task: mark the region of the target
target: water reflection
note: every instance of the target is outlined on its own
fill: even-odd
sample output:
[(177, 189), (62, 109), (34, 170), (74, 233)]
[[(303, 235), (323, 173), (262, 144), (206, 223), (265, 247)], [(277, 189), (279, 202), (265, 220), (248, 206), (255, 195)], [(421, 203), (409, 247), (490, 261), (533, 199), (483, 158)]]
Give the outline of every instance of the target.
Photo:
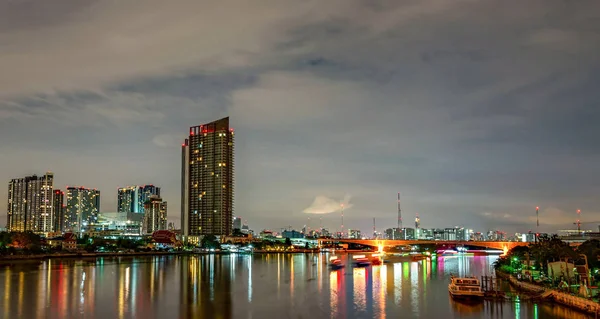
[(584, 315), (556, 305), (524, 302), (485, 302), (475, 306), (453, 302), (448, 296), (447, 287), (450, 274), (478, 276), (491, 273), (494, 259), (486, 257), (456, 257), (355, 268), (350, 264), (351, 258), (341, 255), (347, 268), (331, 272), (327, 267), (328, 255), (281, 255), (230, 256), (166, 256), (147, 258), (122, 257), (79, 260), (56, 260), (0, 266), (0, 318), (265, 318), (273, 317), (312, 318), (382, 318), (391, 317), (414, 318), (587, 318)]

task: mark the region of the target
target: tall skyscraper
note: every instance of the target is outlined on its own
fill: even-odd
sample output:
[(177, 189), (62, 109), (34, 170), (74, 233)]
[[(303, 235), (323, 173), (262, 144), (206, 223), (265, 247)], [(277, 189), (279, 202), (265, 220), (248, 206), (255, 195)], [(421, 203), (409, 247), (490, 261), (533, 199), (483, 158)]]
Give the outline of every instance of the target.
[(143, 185), (145, 186), (140, 186), (139, 194), (139, 198), (138, 200), (140, 208), (140, 213), (145, 213), (145, 203), (150, 200), (151, 197), (154, 196), (161, 197), (160, 191), (160, 187), (159, 187), (152, 185)]
[(53, 230), (55, 232), (60, 232), (64, 231), (64, 193), (60, 190), (54, 190), (53, 195), (53, 211), (54, 215), (53, 224), (54, 225)]
[(144, 204), (149, 200), (151, 196), (156, 196), (160, 197), (160, 187), (152, 185), (146, 185), (142, 186), (129, 186), (118, 189), (117, 202), (117, 211), (123, 213), (127, 213), (127, 217), (129, 220), (142, 222), (144, 215)]
[(234, 231), (236, 229), (239, 231), (241, 231), (242, 225), (242, 221), (241, 217), (234, 217), (233, 222), (233, 227)]
[(140, 212), (139, 203), (139, 186), (129, 186), (127, 187), (119, 188), (117, 196), (117, 212), (126, 213), (134, 213), (132, 212), (138, 213)]
[(52, 232), (54, 227), (53, 198), (53, 173), (49, 172), (42, 176), (33, 175), (11, 180), (8, 186), (7, 221), (7, 231), (30, 231), (41, 234)]
[(216, 121), (202, 125), (190, 127), (189, 136), (182, 145), (182, 233), (185, 240), (196, 241), (200, 236), (209, 234), (216, 235), (228, 235), (232, 233), (234, 170), (234, 131), (229, 126), (229, 118), (227, 117)]
[(162, 200), (161, 198), (156, 195), (151, 195), (148, 200), (144, 204), (144, 217), (142, 225), (142, 230), (143, 234), (151, 234), (158, 230), (167, 230), (167, 202)]
[(66, 226), (67, 230), (73, 231), (80, 234), (84, 232), (88, 229), (89, 225), (97, 222), (98, 216), (100, 209), (100, 191), (95, 189), (90, 189), (82, 187), (67, 187), (66, 196), (66, 213), (65, 211)]

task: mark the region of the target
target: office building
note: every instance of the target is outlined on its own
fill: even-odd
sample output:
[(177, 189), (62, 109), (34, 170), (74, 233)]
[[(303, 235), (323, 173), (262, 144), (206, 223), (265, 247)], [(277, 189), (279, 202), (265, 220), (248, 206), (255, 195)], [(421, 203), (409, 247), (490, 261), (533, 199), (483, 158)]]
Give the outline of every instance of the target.
[(354, 230), (350, 229), (351, 230), (348, 230), (350, 240), (351, 239), (361, 239), (361, 231), (359, 230)]
[(117, 201), (117, 212), (126, 213), (139, 213), (141, 210), (139, 206), (139, 197), (140, 199), (139, 188), (141, 187), (135, 186), (127, 186), (129, 187), (118, 188)]
[(444, 231), (442, 239), (445, 240), (453, 241), (457, 240), (457, 228), (445, 228)]
[(160, 187), (152, 185), (146, 185), (142, 186), (129, 186), (118, 189), (117, 200), (117, 211), (120, 212), (127, 213), (128, 219), (134, 221), (142, 221), (144, 217), (144, 204), (149, 200), (151, 196), (156, 196), (160, 197)]
[(53, 232), (60, 232), (64, 231), (64, 215), (65, 211), (64, 200), (64, 192), (60, 190), (54, 190), (53, 195), (53, 205), (52, 203), (54, 216), (53, 223)]
[(202, 125), (190, 127), (189, 136), (182, 145), (182, 222), (182, 232), (184, 239), (193, 242), (199, 240), (200, 236), (210, 234), (219, 236), (232, 234), (232, 230), (234, 183), (234, 132), (229, 126), (229, 118), (227, 117), (216, 121)]
[(153, 195), (149, 197), (148, 201), (144, 203), (144, 219), (142, 225), (142, 234), (151, 234), (158, 230), (167, 230), (167, 202), (162, 200), (161, 198), (156, 195)]
[(305, 235), (302, 233), (295, 230), (283, 230), (282, 233), (282, 238), (287, 238), (294, 239), (305, 238)]
[(401, 230), (403, 229), (395, 228), (389, 228), (385, 230), (385, 236), (387, 239), (394, 240), (399, 240), (404, 239), (404, 232)]
[(242, 221), (241, 217), (234, 217), (233, 224), (233, 229), (241, 230), (242, 228)]
[(53, 195), (53, 173), (48, 172), (44, 175), (39, 177), (36, 175), (13, 179), (9, 182), (8, 189), (7, 216), (7, 230), (15, 232), (30, 231), (40, 234), (52, 232), (54, 228)]
[(82, 187), (67, 187), (66, 192), (65, 226), (66, 230), (75, 232), (80, 235), (88, 229), (91, 224), (96, 224), (98, 219), (98, 214), (100, 210), (100, 191), (95, 189), (90, 189)]
[(403, 240), (415, 240), (416, 238), (415, 228), (403, 228), (402, 231), (402, 235), (401, 235)]
[(143, 214), (145, 211), (145, 203), (150, 200), (151, 197), (156, 196), (160, 198), (161, 197), (160, 188), (153, 185), (145, 185), (139, 187), (139, 202), (140, 210), (139, 212)]
[(135, 239), (141, 239), (141, 223), (129, 221), (127, 217), (127, 213), (119, 212), (101, 212), (98, 215), (97, 222), (89, 226), (85, 233), (92, 237), (96, 237), (108, 239), (126, 238)]

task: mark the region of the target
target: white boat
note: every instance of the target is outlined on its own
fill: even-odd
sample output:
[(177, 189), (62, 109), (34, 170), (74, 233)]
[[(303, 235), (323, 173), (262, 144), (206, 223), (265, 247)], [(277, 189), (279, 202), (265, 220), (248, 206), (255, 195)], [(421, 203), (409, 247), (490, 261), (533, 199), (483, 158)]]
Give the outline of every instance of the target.
[(449, 292), (453, 299), (457, 300), (474, 301), (482, 301), (484, 297), (484, 293), (481, 288), (480, 282), (477, 278), (473, 277), (465, 277), (461, 278), (452, 276), (451, 278), (451, 282), (448, 287)]

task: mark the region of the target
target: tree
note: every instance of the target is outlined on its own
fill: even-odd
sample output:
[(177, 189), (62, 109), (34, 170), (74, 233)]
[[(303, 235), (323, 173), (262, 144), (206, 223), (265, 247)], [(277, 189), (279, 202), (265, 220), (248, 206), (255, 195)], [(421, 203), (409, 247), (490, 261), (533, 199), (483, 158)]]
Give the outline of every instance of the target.
[(289, 247), (293, 245), (292, 244), (291, 239), (286, 237), (285, 240), (285, 246)]
[(217, 239), (215, 235), (206, 235), (201, 239), (200, 244), (200, 246), (204, 248), (213, 249), (218, 249), (220, 248), (220, 244)]
[(34, 234), (33, 232), (11, 232), (11, 238), (12, 246), (17, 248), (37, 250), (40, 246), (41, 239), (39, 235)]
[(598, 257), (600, 254), (600, 241), (596, 239), (592, 239), (584, 242), (576, 248), (576, 252), (579, 254), (584, 254), (587, 258), (589, 269), (600, 268), (600, 262), (598, 261)]
[(0, 247), (5, 247), (9, 245), (12, 241), (11, 240), (11, 234), (7, 232), (0, 232)]
[(549, 262), (558, 261), (566, 259), (571, 259), (575, 260), (578, 259), (578, 255), (569, 245), (569, 244), (563, 241), (556, 235), (550, 236), (540, 236), (537, 243), (531, 245), (530, 250), (532, 259), (535, 259), (543, 271), (547, 273), (547, 263)]
[(90, 243), (91, 242), (90, 238), (88, 234), (86, 234), (80, 238), (77, 238), (77, 244), (81, 245), (85, 245)]

